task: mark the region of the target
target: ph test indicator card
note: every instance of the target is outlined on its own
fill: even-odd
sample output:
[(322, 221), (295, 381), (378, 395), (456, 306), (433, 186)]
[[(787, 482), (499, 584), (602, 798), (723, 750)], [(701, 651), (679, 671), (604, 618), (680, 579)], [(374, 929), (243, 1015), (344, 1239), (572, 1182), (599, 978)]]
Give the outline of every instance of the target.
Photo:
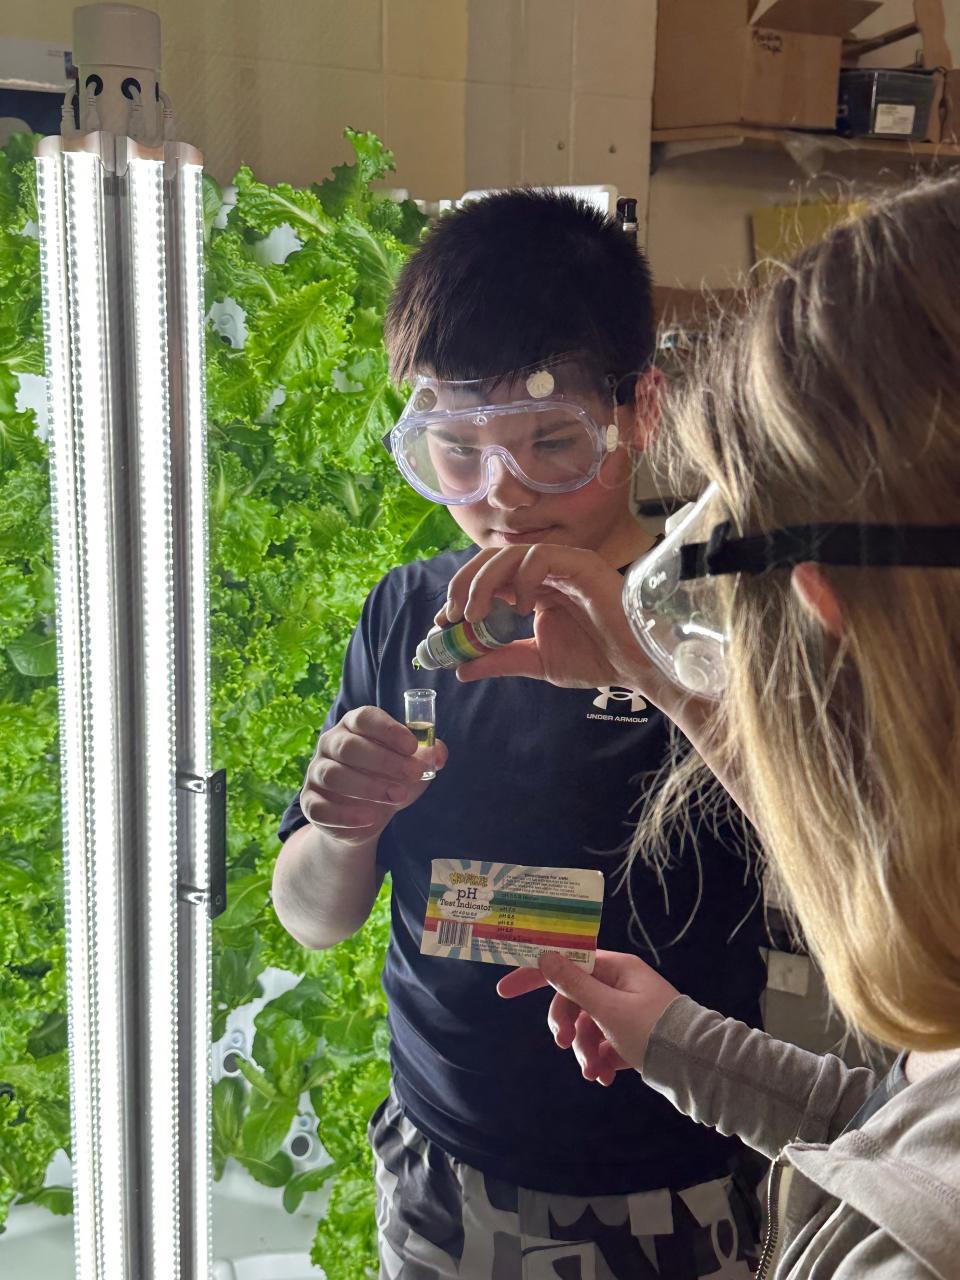
[(542, 951), (551, 950), (562, 953), (589, 972), (594, 966), (603, 903), (604, 879), (599, 870), (540, 867), (458, 859), (434, 859), (431, 864), (431, 883), (420, 952), (427, 955), (513, 966), (536, 967)]

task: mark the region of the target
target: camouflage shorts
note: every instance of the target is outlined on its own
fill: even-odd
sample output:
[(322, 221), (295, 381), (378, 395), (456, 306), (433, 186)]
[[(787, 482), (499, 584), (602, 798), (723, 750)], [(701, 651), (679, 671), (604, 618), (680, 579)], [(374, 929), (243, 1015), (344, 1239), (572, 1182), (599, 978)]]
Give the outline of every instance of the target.
[(381, 1280), (664, 1280), (749, 1280), (756, 1262), (759, 1219), (755, 1180), (732, 1175), (677, 1191), (665, 1189), (632, 1194), (583, 1198), (534, 1191), (503, 1182), (446, 1155), (407, 1120), (392, 1093), (371, 1118), (369, 1133), (375, 1160)]

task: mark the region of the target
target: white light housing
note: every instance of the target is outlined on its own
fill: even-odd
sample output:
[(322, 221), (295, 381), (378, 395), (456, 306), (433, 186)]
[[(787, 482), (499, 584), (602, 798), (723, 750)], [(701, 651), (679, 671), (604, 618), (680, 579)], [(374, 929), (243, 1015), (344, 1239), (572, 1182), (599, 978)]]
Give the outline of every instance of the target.
[(183, 143), (72, 130), (39, 143), (37, 161), (56, 585), (77, 1280), (208, 1280), (210, 1273), (210, 916), (224, 906), (222, 883), (211, 885), (211, 863), (220, 866), (225, 782), (210, 776), (202, 272), (201, 156)]
[[(180, 1040), (193, 1046), (189, 1062), (183, 1064), (182, 1075), (190, 1074), (190, 1112), (181, 1116), (181, 1144), (193, 1152), (190, 1184), (181, 1184), (182, 1265), (185, 1276), (208, 1276), (212, 1265), (211, 1190), (212, 1186), (210, 996), (212, 978), (209, 918), (225, 908), (224, 860), (225, 775), (212, 772), (210, 739), (207, 484), (204, 341), (202, 170), (197, 156), (179, 155), (176, 196), (172, 205), (177, 287), (171, 309), (171, 333), (177, 334), (178, 367), (174, 371), (180, 411), (174, 415), (172, 436), (173, 474), (180, 524), (176, 578), (181, 590), (182, 647), (177, 660), (187, 676), (178, 710), (178, 758), (189, 762), (194, 782), (180, 780), (180, 845), (190, 855), (179, 863), (179, 885), (205, 886), (198, 901), (208, 907), (208, 913), (182, 901), (180, 918), (186, 921), (181, 942), (181, 965), (192, 986), (179, 1011)], [(211, 830), (211, 815), (217, 819), (217, 830)], [(212, 860), (217, 862), (217, 876), (212, 875)]]

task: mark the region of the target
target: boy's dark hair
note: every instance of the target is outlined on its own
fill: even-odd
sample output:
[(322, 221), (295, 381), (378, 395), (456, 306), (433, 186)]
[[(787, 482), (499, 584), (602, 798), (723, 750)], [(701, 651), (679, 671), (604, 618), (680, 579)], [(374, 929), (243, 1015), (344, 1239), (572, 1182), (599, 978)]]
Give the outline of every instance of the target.
[(583, 200), (569, 194), (529, 189), (515, 189), (484, 197), (440, 219), (402, 270), (388, 307), (386, 337), (393, 377), (399, 382), (422, 370), (447, 379), (498, 378), (563, 353), (576, 352), (616, 380), (620, 401), (632, 395), (633, 377), (651, 363), (655, 348), (650, 273), (644, 254), (618, 224)]

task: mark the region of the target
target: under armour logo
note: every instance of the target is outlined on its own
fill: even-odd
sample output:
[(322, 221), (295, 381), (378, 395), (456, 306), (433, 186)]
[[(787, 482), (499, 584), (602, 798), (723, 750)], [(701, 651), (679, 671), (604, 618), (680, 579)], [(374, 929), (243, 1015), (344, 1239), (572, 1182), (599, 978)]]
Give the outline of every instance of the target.
[(630, 712), (636, 713), (647, 708), (647, 702), (633, 689), (606, 686), (598, 689), (599, 696), (593, 700), (593, 705), (599, 709), (606, 710), (610, 701), (621, 702), (630, 701)]

